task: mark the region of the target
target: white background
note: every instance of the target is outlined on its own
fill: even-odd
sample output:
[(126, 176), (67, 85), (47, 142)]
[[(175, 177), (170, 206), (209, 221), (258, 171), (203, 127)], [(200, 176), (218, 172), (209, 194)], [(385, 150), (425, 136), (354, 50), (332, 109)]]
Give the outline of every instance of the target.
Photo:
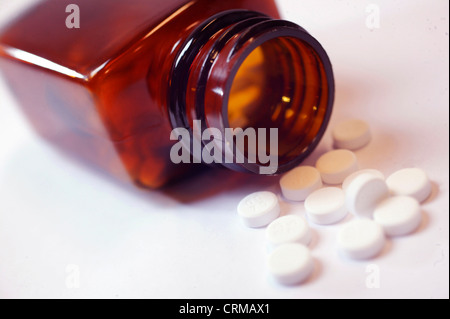
[[(377, 168), (387, 175), (405, 167), (421, 167), (428, 173), (434, 184), (433, 196), (423, 205), (424, 222), (416, 233), (407, 237), (391, 239), (382, 254), (374, 260), (359, 262), (347, 260), (337, 254), (335, 236), (341, 224), (324, 227), (312, 226), (316, 235), (310, 249), (316, 261), (316, 272), (303, 286), (287, 287), (278, 286), (267, 276), (264, 229), (246, 229), (236, 214), (237, 202), (252, 191), (271, 190), (278, 192), (278, 178), (251, 177), (223, 170), (211, 171), (164, 191), (148, 191), (121, 187), (65, 159), (35, 136), (24, 119), (4, 82), (0, 82), (0, 298), (449, 298), (449, 292), (449, 49), (449, 2), (445, 0), (423, 0), (399, 1), (279, 0), (279, 6), (284, 18), (302, 25), (322, 43), (333, 62), (337, 85), (335, 109), (330, 128), (341, 120), (353, 117), (365, 119), (371, 124), (374, 137), (371, 144), (357, 153), (362, 168)], [(367, 7), (374, 3), (380, 10), (380, 27), (372, 30), (367, 25)], [(15, 0), (0, 0), (0, 21), (5, 21), (13, 7), (23, 3)], [(330, 132), (306, 164), (313, 164), (318, 156), (331, 149)], [(282, 202), (283, 214), (304, 214), (303, 204), (292, 205)], [(379, 288), (369, 288), (366, 283), (374, 274), (371, 269), (379, 269)]]

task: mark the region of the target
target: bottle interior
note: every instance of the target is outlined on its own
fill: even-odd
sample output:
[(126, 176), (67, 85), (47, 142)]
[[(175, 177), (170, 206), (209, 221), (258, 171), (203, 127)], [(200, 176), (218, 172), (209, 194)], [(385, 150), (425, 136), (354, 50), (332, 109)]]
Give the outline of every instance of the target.
[[(267, 129), (267, 138), (269, 134), (269, 128), (278, 128), (278, 141), (272, 141), (268, 138), (257, 142), (258, 149), (264, 147), (267, 154), (277, 152), (280, 163), (286, 163), (296, 158), (308, 150), (308, 146), (314, 141), (325, 120), (328, 97), (328, 89), (323, 65), (314, 50), (300, 39), (288, 37), (281, 37), (267, 41), (252, 51), (245, 59), (233, 80), (228, 99), (228, 118), (229, 126), (234, 129), (261, 128)], [(250, 147), (246, 145), (241, 151), (248, 155)]]

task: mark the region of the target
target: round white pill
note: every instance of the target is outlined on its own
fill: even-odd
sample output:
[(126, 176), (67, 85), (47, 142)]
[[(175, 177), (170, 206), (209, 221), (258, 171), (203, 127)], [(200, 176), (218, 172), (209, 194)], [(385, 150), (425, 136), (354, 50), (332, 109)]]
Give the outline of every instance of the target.
[(305, 207), (308, 219), (314, 223), (322, 225), (326, 225), (333, 224), (343, 219), (348, 213), (346, 203), (345, 193), (342, 189), (335, 187), (326, 187), (312, 193), (305, 201)]
[(387, 178), (386, 182), (392, 195), (399, 195), (410, 196), (416, 198), (419, 202), (423, 202), (431, 195), (432, 189), (431, 181), (429, 179), (427, 175), (423, 170), (416, 168), (407, 168), (396, 172)]
[(333, 129), (332, 134), (334, 143), (334, 147), (340, 149), (345, 149), (354, 150), (359, 149), (365, 146), (370, 142), (371, 138), (371, 134), (369, 125), (365, 121), (356, 119), (352, 119), (340, 123)]
[(322, 187), (322, 181), (321, 176), (319, 172), (316, 168), (309, 166), (301, 166), (292, 170), (283, 176), (280, 180), (280, 185), (283, 196), (287, 199), (293, 201), (304, 201), (310, 193)]
[(299, 216), (295, 215), (288, 215), (279, 218), (272, 222), (268, 227), (266, 231), (266, 237), (269, 244), (273, 248), (280, 245), (290, 243), (299, 243), (307, 246), (310, 242), (312, 237), (310, 228), (308, 224), (305, 219)]
[(253, 228), (257, 228), (265, 226), (269, 224), (274, 220), (280, 215), (280, 208), (277, 196), (274, 193), (266, 191), (253, 193), (247, 196), (241, 200), (237, 208), (238, 213), (242, 219), (245, 224), (249, 227)]
[(382, 226), (387, 236), (401, 236), (409, 234), (418, 228), (422, 220), (420, 204), (416, 199), (408, 196), (394, 196), (386, 199), (377, 206), (374, 212), (374, 221)]
[(345, 191), (354, 179), (359, 176), (366, 173), (371, 174), (380, 178), (384, 180), (385, 178), (384, 174), (381, 172), (375, 169), (362, 169), (364, 170), (360, 170), (348, 176), (344, 181), (342, 185), (342, 189)]
[(376, 205), (389, 196), (389, 191), (385, 181), (381, 178), (374, 175), (365, 173), (358, 176), (349, 184), (346, 190), (346, 199), (347, 209), (352, 213), (361, 217), (366, 217), (371, 218)]
[(269, 255), (268, 264), (269, 272), (277, 282), (286, 285), (291, 285), (298, 284), (304, 281), (312, 274), (314, 267), (314, 261), (308, 248), (301, 244), (289, 243), (291, 244), (285, 244), (278, 247)]
[(372, 220), (366, 219), (357, 219), (342, 226), (338, 234), (338, 246), (341, 253), (349, 258), (361, 260), (362, 259), (368, 259), (374, 257), (380, 253), (385, 244), (385, 238), (383, 228)]
[(325, 183), (333, 185), (341, 184), (345, 179), (347, 177), (358, 170), (358, 164), (356, 156), (354, 153), (348, 150), (335, 150), (327, 153), (321, 156), (316, 163), (316, 167), (320, 173), (323, 181)]

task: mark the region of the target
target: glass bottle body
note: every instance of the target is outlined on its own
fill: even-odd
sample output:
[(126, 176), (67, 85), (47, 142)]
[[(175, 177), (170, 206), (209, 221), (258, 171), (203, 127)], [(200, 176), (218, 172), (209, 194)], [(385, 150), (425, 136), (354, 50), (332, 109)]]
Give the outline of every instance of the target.
[(50, 0), (37, 6), (11, 24), (0, 34), (0, 68), (29, 120), (40, 135), (63, 150), (86, 163), (121, 179), (129, 179), (145, 187), (157, 188), (185, 174), (193, 166), (182, 164), (174, 164), (170, 157), (170, 151), (175, 142), (169, 139), (174, 124), (169, 115), (168, 102), (174, 64), (188, 38), (204, 21), (218, 13), (233, 9), (253, 10), (274, 18), (279, 18), (274, 0), (233, 0), (229, 1), (209, 0), (167, 0), (163, 2), (143, 0), (120, 1), (102, 0), (77, 0), (80, 11), (80, 28), (68, 28), (65, 23), (68, 14), (66, 10), (71, 0)]

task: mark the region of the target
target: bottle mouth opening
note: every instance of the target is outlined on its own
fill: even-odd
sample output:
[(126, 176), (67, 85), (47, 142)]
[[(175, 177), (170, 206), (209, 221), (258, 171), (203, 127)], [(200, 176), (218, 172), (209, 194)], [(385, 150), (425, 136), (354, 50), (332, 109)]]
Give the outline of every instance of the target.
[[(186, 145), (188, 149), (193, 149), (193, 141), (199, 141), (207, 152), (220, 153), (214, 162), (233, 170), (261, 174), (279, 174), (297, 166), (316, 148), (325, 131), (331, 115), (334, 97), (334, 82), (331, 64), (325, 51), (315, 39), (299, 26), (284, 20), (275, 20), (256, 12), (241, 10), (232, 10), (220, 13), (201, 24), (186, 40), (173, 64), (168, 93), (170, 122), (174, 128), (186, 128), (191, 134), (191, 145)], [(199, 120), (198, 130), (190, 124)], [(207, 139), (214, 136), (212, 143)]]
[[(258, 153), (277, 157), (277, 167), (271, 169), (277, 173), (282, 173), (300, 164), (316, 147), (324, 133), (330, 118), (334, 95), (334, 83), (331, 65), (322, 47), (308, 33), (301, 31), (293, 32), (288, 30), (284, 36), (280, 30), (276, 36), (266, 39), (260, 39), (247, 48), (240, 61), (236, 63), (228, 82), (228, 95), (224, 98), (223, 115), (225, 126), (235, 130), (234, 139), (244, 139), (243, 143), (234, 142), (237, 153), (248, 159), (243, 166), (248, 170), (256, 172), (268, 164), (258, 161)], [(256, 140), (250, 136), (251, 132), (260, 132), (265, 130), (265, 134), (256, 134)]]

